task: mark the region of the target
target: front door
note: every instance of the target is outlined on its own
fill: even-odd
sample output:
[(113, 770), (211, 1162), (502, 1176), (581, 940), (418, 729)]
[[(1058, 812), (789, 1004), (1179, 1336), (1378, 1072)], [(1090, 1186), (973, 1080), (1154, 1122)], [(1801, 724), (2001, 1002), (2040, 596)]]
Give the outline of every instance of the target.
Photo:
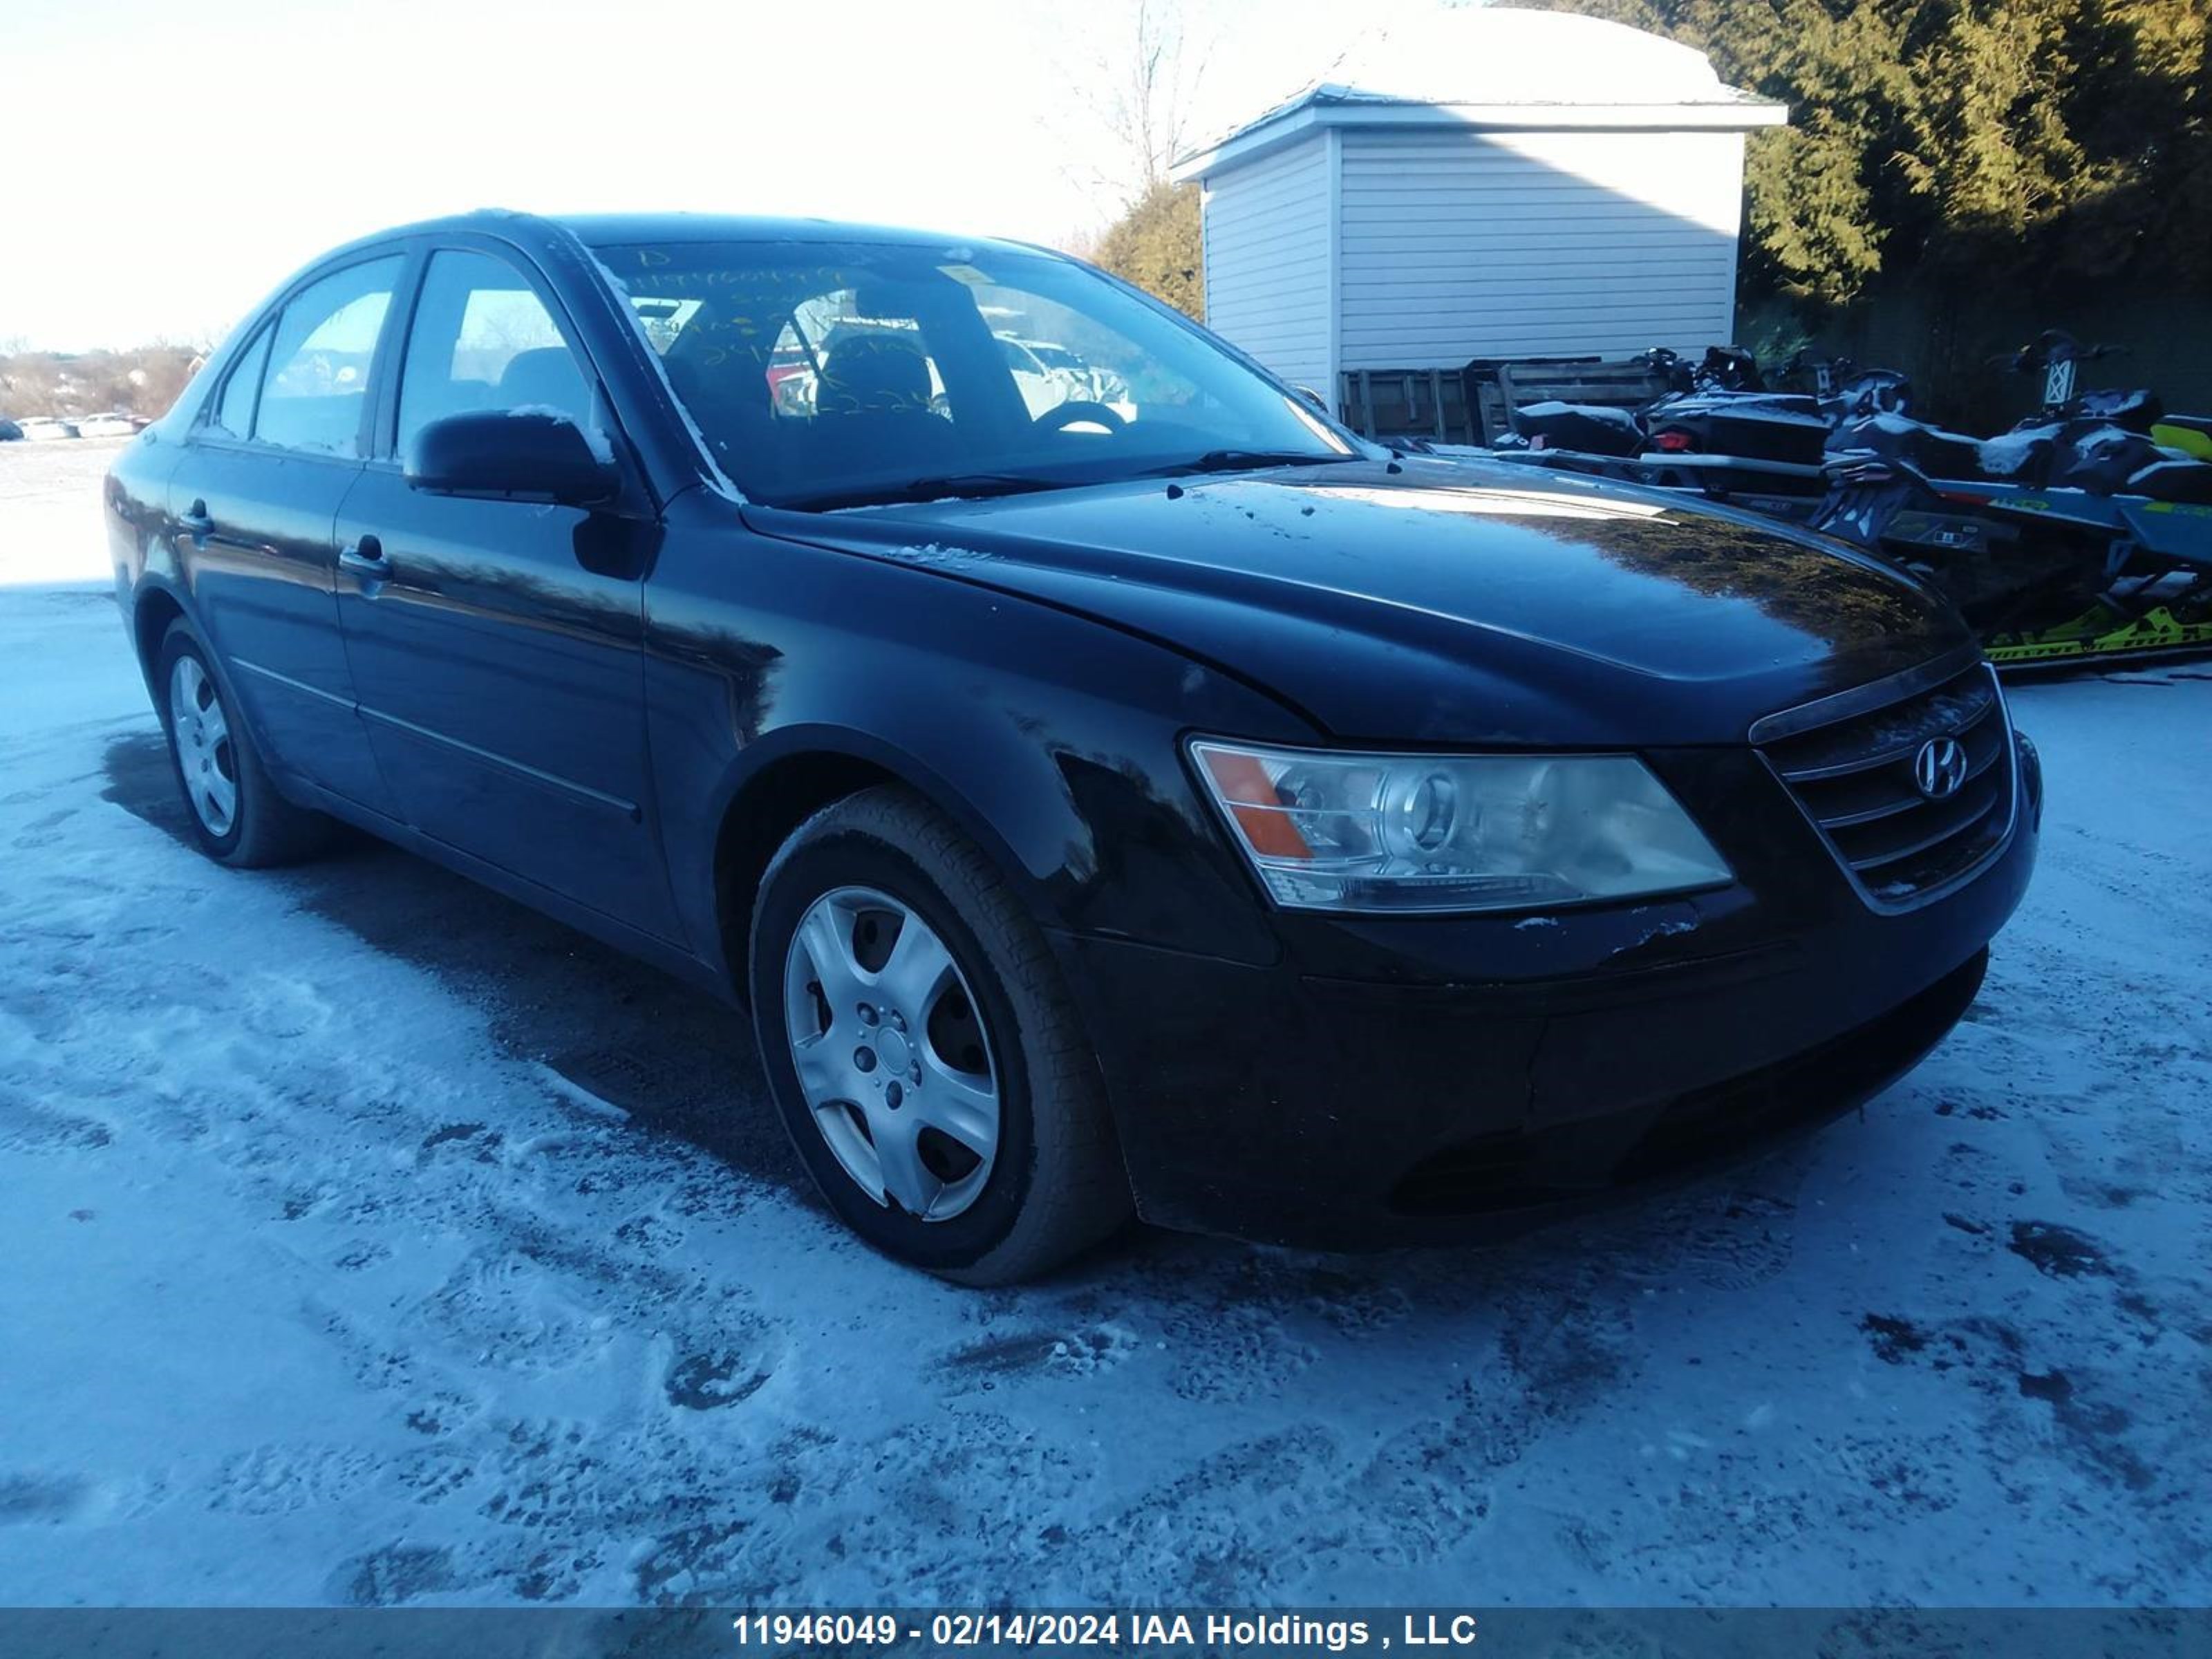
[(413, 434), (434, 419), (472, 410), (556, 409), (591, 433), (605, 429), (595, 381), (547, 295), (513, 263), (483, 248), (447, 247), (428, 258), (404, 350), (389, 453), (367, 465), (338, 511), (337, 607), (362, 717), (404, 817), (424, 835), (627, 924), (668, 939), (678, 934), (652, 805), (644, 729), (641, 577), (658, 531), (651, 513), (441, 496), (411, 489), (398, 465)]
[(291, 297), (239, 357), (187, 441), (168, 490), (179, 561), (194, 594), (198, 617), (273, 765), (386, 816), (392, 811), (356, 709), (334, 600), (335, 515), (360, 473), (380, 338), (404, 262), (394, 253), (351, 264), (312, 281)]

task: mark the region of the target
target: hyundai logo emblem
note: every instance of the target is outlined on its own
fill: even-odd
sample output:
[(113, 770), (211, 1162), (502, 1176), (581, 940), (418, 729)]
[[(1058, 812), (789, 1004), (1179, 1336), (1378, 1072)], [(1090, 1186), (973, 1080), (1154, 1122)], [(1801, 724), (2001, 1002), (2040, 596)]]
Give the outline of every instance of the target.
[(1947, 736), (1929, 739), (1920, 747), (1914, 760), (1914, 779), (1919, 793), (1929, 800), (1941, 800), (1955, 794), (1966, 781), (1969, 766), (1967, 753), (1958, 739)]

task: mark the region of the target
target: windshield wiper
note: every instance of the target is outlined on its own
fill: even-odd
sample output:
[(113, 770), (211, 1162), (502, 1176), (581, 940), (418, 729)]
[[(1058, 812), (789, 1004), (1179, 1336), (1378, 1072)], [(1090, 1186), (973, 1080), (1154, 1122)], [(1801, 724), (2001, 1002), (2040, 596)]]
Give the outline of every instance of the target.
[(800, 497), (784, 504), (801, 510), (824, 511), (866, 506), (922, 502), (947, 498), (980, 499), (1073, 487), (1077, 481), (1019, 474), (978, 472), (928, 477), (902, 482)]
[(1147, 476), (1169, 476), (1173, 474), (1226, 472), (1288, 465), (1327, 465), (1360, 459), (1358, 455), (1252, 449), (1225, 448), (1209, 451), (1191, 459), (1147, 470)]
[[(935, 476), (797, 497), (779, 504), (804, 511), (829, 511), (872, 506), (923, 502), (946, 498), (980, 499), (1073, 488), (1109, 480), (995, 472), (975, 472)], [(1223, 448), (1122, 477), (1155, 477), (1247, 471), (1276, 466), (1323, 465), (1361, 459), (1358, 455), (1267, 450)]]

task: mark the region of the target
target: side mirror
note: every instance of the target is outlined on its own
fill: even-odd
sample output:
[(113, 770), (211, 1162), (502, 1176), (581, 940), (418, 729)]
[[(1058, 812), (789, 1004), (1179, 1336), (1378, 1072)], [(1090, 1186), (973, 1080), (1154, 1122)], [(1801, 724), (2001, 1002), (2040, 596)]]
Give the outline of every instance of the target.
[(544, 408), (465, 412), (431, 422), (414, 435), (403, 459), (404, 476), (410, 488), (438, 495), (549, 502), (575, 507), (599, 506), (613, 498), (618, 489), (618, 475), (611, 457), (602, 453), (569, 416)]
[(1320, 392), (1310, 387), (1302, 385), (1294, 385), (1291, 389), (1301, 398), (1325, 415), (1335, 419), (1335, 412), (1323, 398)]

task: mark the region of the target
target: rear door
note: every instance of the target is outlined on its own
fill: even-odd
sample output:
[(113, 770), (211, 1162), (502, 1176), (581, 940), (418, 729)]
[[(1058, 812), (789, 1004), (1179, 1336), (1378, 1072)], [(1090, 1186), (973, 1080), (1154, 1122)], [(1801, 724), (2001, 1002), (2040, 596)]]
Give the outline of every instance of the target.
[(274, 310), (231, 367), (189, 438), (167, 489), (179, 562), (194, 595), (198, 616), (272, 763), (362, 805), (388, 815), (392, 808), (356, 711), (334, 601), (337, 510), (361, 471), (389, 315), (406, 259), (391, 251), (315, 275)]
[(431, 251), (417, 291), (376, 450), (342, 505), (337, 606), (363, 722), (404, 817), (424, 835), (635, 927), (668, 939), (678, 934), (653, 811), (644, 727), (641, 579), (659, 536), (657, 513), (634, 476), (619, 502), (603, 510), (435, 495), (410, 489), (399, 464), (410, 438), (430, 421), (466, 410), (555, 410), (611, 443), (612, 419), (573, 326), (541, 280), (495, 242), (461, 237)]

